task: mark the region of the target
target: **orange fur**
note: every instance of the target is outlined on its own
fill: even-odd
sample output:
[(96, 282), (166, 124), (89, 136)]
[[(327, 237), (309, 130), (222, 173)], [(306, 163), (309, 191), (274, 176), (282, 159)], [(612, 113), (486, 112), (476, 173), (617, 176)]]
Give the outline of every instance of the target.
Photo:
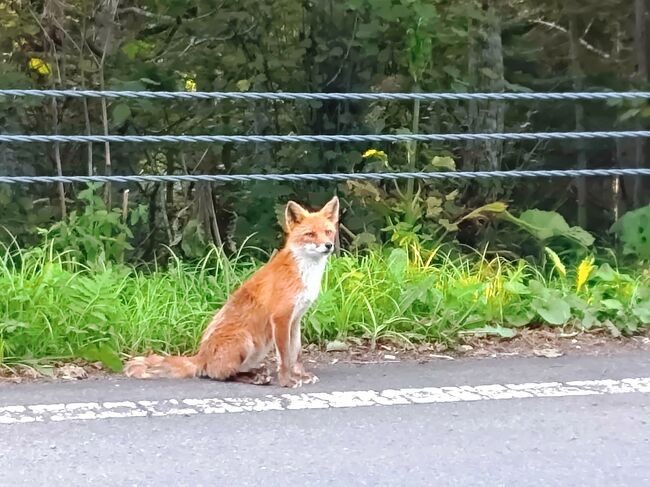
[(269, 379), (259, 367), (270, 349), (275, 346), (278, 357), (278, 379), (281, 386), (295, 387), (318, 380), (316, 376), (305, 371), (301, 362), (300, 323), (303, 314), (316, 298), (320, 288), (320, 281), (327, 259), (333, 248), (339, 209), (338, 199), (334, 197), (319, 212), (309, 212), (296, 203), (288, 202), (285, 213), (287, 237), (285, 246), (232, 294), (224, 305), (214, 316), (204, 332), (197, 355), (189, 357), (164, 357), (156, 355), (134, 358), (126, 364), (125, 371), (126, 376), (141, 378), (163, 377), (184, 378), (202, 376), (220, 380), (235, 380), (259, 384), (269, 383)]

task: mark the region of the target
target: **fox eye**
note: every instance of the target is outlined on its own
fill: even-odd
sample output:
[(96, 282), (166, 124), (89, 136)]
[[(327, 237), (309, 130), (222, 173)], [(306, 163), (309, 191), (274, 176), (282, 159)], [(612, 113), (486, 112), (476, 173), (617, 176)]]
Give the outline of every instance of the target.
[(333, 234), (332, 230), (327, 229), (325, 232), (326, 236), (328, 236), (328, 237), (332, 235)]
[(316, 236), (314, 232), (309, 232), (305, 233), (305, 236), (309, 238), (315, 238), (315, 236)]

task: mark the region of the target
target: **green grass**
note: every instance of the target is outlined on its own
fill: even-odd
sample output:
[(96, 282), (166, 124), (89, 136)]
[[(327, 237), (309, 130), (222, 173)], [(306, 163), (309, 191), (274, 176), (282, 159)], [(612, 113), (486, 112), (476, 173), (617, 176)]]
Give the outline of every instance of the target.
[[(518, 327), (541, 323), (590, 329), (605, 328), (616, 334), (631, 334), (650, 323), (650, 280), (641, 273), (631, 274), (586, 259), (578, 266), (566, 266), (555, 257), (542, 271), (522, 261), (514, 262), (482, 256), (458, 258), (439, 252), (390, 250), (356, 255), (346, 254), (330, 261), (318, 303), (303, 321), (304, 338), (312, 343), (357, 337), (375, 342), (381, 340), (454, 342), (462, 333), (485, 333), (511, 337)], [(48, 246), (28, 250), (4, 249), (0, 255), (0, 364), (35, 363), (78, 357), (101, 360), (119, 369), (118, 357), (144, 351), (183, 353), (193, 350), (208, 319), (230, 294), (259, 265), (243, 253), (228, 259), (215, 250), (196, 265), (173, 259), (165, 269), (137, 269), (120, 265), (95, 264), (91, 266), (74, 263)]]

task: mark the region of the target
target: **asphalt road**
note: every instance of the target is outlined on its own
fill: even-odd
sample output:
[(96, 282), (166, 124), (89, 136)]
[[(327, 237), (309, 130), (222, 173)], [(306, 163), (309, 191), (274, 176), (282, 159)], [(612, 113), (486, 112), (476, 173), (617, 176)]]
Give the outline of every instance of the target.
[(0, 486), (60, 486), (310, 486), (314, 485), (369, 486), (579, 486), (650, 486), (650, 355), (628, 354), (609, 357), (565, 357), (558, 359), (511, 359), (443, 361), (424, 365), (408, 364), (337, 366), (318, 370), (322, 382), (296, 391), (199, 380), (171, 381), (91, 380), (53, 384), (0, 385)]

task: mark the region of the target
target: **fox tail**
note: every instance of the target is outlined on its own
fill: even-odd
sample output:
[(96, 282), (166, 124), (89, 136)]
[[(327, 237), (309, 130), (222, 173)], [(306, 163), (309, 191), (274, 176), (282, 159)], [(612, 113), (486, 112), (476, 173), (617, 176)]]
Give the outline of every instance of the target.
[(197, 377), (199, 373), (198, 361), (196, 356), (184, 357), (186, 356), (162, 356), (153, 354), (145, 357), (136, 357), (127, 362), (123, 371), (127, 377), (132, 377), (140, 379), (159, 378), (190, 378)]

